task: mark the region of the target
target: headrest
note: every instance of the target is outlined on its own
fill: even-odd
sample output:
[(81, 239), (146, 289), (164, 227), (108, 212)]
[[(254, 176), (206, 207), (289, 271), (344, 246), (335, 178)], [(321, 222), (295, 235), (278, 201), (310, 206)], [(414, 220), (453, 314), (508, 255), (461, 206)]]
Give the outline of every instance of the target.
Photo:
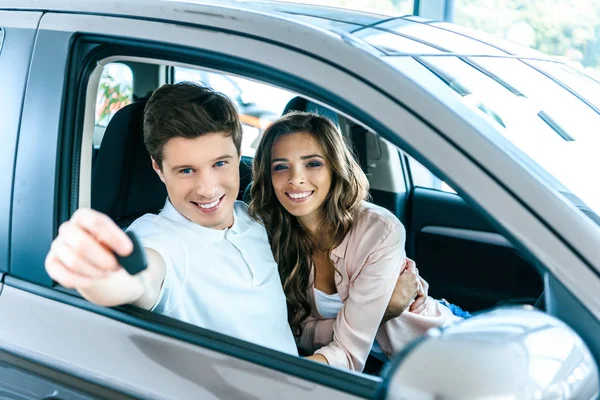
[(145, 148), (143, 141), (143, 113), (146, 102), (139, 102), (128, 105), (117, 112), (109, 122), (99, 149), (92, 173), (92, 195), (91, 202), (92, 208), (106, 214), (114, 219), (142, 215), (146, 213), (155, 213), (163, 207), (167, 196), (166, 188), (153, 169), (150, 157)]
[(327, 118), (331, 120), (335, 125), (339, 127), (339, 119), (337, 113), (325, 107), (304, 98), (298, 96), (291, 99), (284, 108), (283, 115), (293, 111), (311, 112)]

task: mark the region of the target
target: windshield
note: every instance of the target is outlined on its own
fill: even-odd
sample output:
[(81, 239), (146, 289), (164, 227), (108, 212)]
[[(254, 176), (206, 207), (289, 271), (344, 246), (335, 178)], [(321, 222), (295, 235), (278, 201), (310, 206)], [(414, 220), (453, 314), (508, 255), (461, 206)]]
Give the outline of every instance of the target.
[(600, 167), (600, 113), (600, 83), (562, 64), (551, 61), (533, 61), (510, 58), (484, 57), (424, 56), (415, 58), (428, 72), (444, 83), (471, 108), (482, 116), (504, 137), (517, 147), (527, 157), (518, 157), (560, 192), (567, 193), (570, 200), (575, 196), (596, 214), (600, 216), (600, 180), (596, 177)]

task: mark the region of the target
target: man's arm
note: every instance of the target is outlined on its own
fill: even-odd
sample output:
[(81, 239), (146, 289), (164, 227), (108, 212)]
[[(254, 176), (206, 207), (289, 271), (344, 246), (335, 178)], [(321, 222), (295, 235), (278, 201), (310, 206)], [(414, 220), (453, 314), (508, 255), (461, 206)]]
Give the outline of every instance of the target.
[(74, 288), (89, 301), (102, 306), (115, 306), (125, 304), (132, 304), (150, 310), (158, 298), (166, 273), (165, 262), (159, 254), (151, 249), (146, 249), (149, 268), (134, 276), (129, 275), (118, 263), (113, 251), (122, 256), (127, 256), (132, 252), (133, 246), (126, 234), (107, 216), (89, 209), (81, 209), (76, 212), (70, 220), (61, 225), (58, 236), (53, 242), (45, 263), (46, 269), (51, 278), (63, 286), (69, 288)]
[(390, 320), (398, 317), (412, 305), (410, 304), (416, 302), (415, 298), (418, 299), (421, 291), (418, 273), (414, 262), (406, 257), (405, 266), (399, 277), (382, 320), (380, 324), (383, 324)]
[(104, 278), (94, 280), (91, 286), (77, 289), (80, 294), (89, 301), (96, 304), (109, 307), (125, 304), (132, 304), (143, 309), (150, 310), (155, 304), (158, 299), (163, 282), (164, 282), (166, 270), (165, 263), (162, 257), (153, 249), (145, 248), (148, 264), (147, 269), (133, 276), (122, 268)]

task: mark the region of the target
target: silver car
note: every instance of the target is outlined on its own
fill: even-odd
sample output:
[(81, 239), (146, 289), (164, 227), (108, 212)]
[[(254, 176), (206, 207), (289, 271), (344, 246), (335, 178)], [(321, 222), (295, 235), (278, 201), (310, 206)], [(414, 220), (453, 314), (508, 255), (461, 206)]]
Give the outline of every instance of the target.
[[(0, 397), (59, 399), (117, 398), (230, 399), (380, 398), (399, 399), (593, 399), (599, 397), (597, 364), (600, 359), (600, 149), (600, 83), (541, 53), (458, 27), (410, 16), (398, 18), (322, 7), (259, 1), (135, 1), (0, 0), (0, 194), (0, 381)], [(351, 373), (281, 353), (133, 307), (105, 308), (90, 304), (75, 293), (54, 284), (44, 270), (44, 259), (58, 228), (78, 207), (92, 207), (109, 215), (124, 228), (143, 213), (157, 212), (164, 202), (164, 188), (153, 174), (138, 137), (145, 94), (173, 80), (178, 67), (237, 77), (285, 95), (265, 97), (270, 109), (315, 111), (332, 118), (350, 142), (369, 177), (373, 202), (392, 210), (407, 227), (407, 254), (415, 260), (434, 297), (445, 298), (474, 313), (474, 317), (443, 329), (430, 331), (393, 359), (380, 375)], [(100, 79), (105, 66), (119, 62), (132, 70), (132, 96), (121, 103), (103, 102), (114, 115), (106, 128), (97, 126)], [(250, 181), (249, 168), (259, 129), (253, 130), (242, 165), (240, 198)]]

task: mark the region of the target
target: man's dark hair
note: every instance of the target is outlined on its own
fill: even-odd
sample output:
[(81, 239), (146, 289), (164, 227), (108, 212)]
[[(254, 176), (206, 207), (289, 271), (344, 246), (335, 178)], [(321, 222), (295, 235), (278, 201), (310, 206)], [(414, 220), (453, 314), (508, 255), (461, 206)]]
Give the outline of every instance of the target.
[(183, 82), (175, 84), (166, 84), (157, 89), (152, 95), (145, 106), (143, 127), (144, 131), (144, 143), (148, 152), (162, 169), (163, 149), (165, 144), (174, 137), (194, 138), (211, 133), (222, 133), (232, 138), (239, 155), (240, 153), (242, 134), (242, 128), (236, 107), (229, 98), (222, 94), (214, 91), (210, 88), (191, 82)]

